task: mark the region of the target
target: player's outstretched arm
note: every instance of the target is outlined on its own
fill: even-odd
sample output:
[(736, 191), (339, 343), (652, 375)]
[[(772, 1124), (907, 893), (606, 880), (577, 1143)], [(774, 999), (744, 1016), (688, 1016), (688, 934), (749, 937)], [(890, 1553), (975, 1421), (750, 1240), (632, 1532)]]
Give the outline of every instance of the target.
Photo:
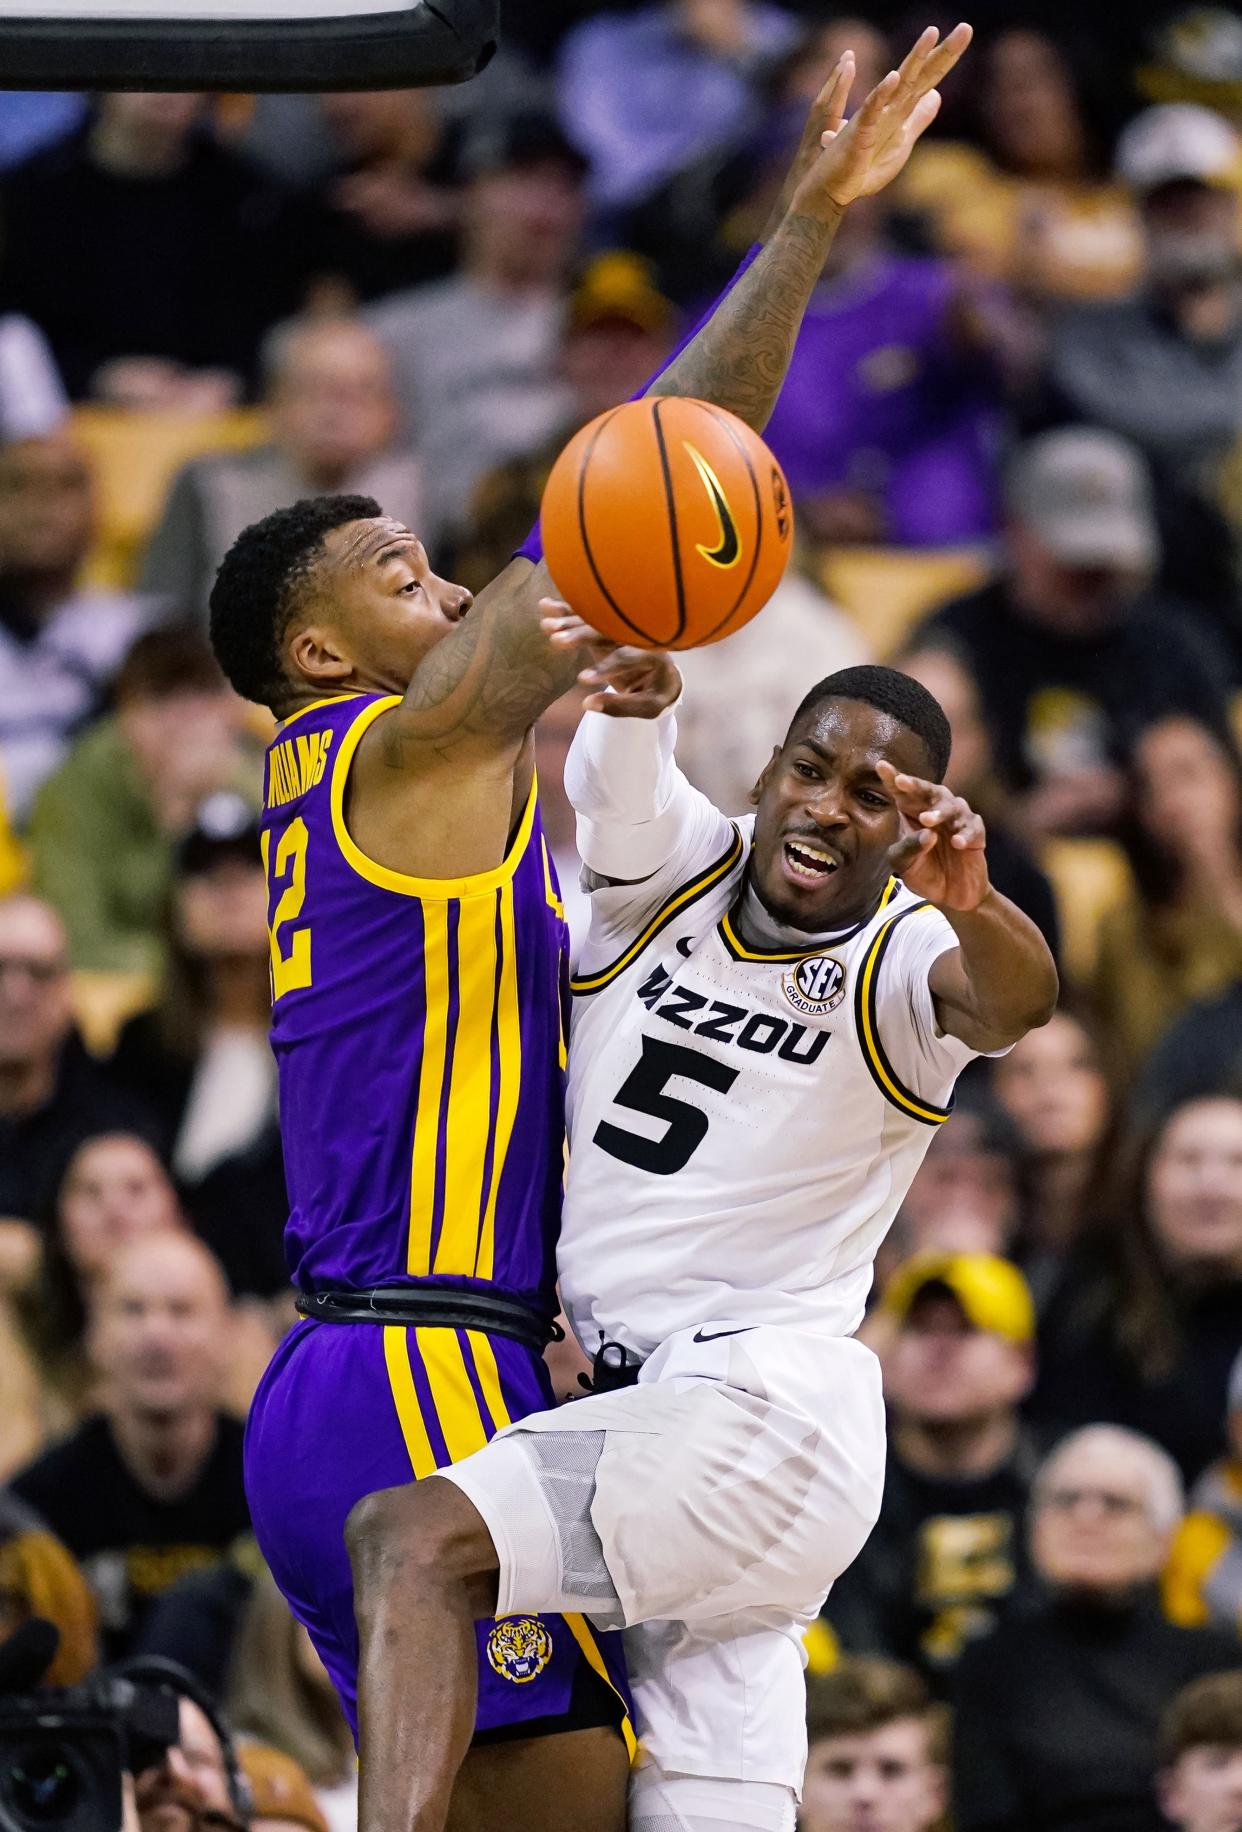
[[(877, 193), (895, 177), (939, 107), (936, 85), (955, 66), (971, 40), (971, 27), (961, 24), (942, 41), (934, 27), (923, 33), (897, 71), (890, 73), (846, 124), (845, 113), (853, 77), (853, 57), (842, 58), (813, 109), (808, 134), (791, 168), (788, 206), (767, 245), (726, 292), (698, 333), (648, 388), (651, 394), (698, 397), (727, 408), (761, 431), (774, 407), (804, 314), (842, 214), (852, 201)], [(395, 716), (383, 722), (393, 765), (450, 757), (455, 764), (470, 748), (515, 753), (538, 716), (574, 683), (578, 665), (571, 653), (551, 647), (540, 625), (540, 600), (555, 589), (545, 566), (518, 560), (480, 594), (470, 615), (421, 663)]]
[(940, 910), (956, 934), (959, 946), (939, 956), (930, 969), (929, 982), (939, 1027), (981, 1053), (1002, 1049), (1048, 1021), (1056, 1006), (1059, 977), (1050, 951), (1035, 923), (991, 886), (987, 870), (985, 824), (968, 803), (942, 785), (903, 774), (884, 761), (876, 765), (908, 828), (894, 850), (891, 863), (906, 885)]
[(972, 28), (963, 22), (942, 40), (932, 26), (921, 35), (899, 68), (877, 85), (847, 123), (845, 113), (854, 74), (853, 54), (845, 53), (818, 98), (785, 186), (785, 205), (760, 255), (732, 287), (698, 335), (652, 385), (649, 393), (694, 396), (727, 408), (761, 433), (774, 408), (804, 315), (843, 213), (852, 202), (877, 194), (903, 170), (913, 148), (940, 109), (938, 83), (952, 70), (971, 42)]

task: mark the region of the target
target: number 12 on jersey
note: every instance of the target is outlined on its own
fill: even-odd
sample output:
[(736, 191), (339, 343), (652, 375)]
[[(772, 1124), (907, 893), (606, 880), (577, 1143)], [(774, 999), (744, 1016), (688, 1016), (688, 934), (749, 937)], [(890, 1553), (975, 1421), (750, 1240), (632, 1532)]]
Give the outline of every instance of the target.
[(301, 914), (305, 898), (308, 831), (304, 820), (297, 816), (278, 839), (273, 863), (269, 861), (271, 835), (265, 830), (261, 836), (261, 851), (264, 870), (270, 892), (287, 879), (269, 923), (270, 964), (273, 1002), (289, 991), (308, 987), (312, 984), (311, 933), (309, 926), (291, 929), (284, 939), (280, 933)]

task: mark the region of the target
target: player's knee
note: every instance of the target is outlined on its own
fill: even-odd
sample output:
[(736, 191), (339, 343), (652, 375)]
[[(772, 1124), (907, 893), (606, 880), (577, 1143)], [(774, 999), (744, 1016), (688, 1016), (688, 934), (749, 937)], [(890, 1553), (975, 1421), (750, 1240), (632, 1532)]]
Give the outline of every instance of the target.
[(395, 1581), (416, 1582), (422, 1589), (458, 1584), (475, 1585), (496, 1570), (496, 1558), (490, 1535), (475, 1508), (458, 1488), (433, 1476), (422, 1481), (375, 1492), (360, 1499), (346, 1519), (345, 1538), (353, 1572), (356, 1600), (363, 1607), (371, 1594)]

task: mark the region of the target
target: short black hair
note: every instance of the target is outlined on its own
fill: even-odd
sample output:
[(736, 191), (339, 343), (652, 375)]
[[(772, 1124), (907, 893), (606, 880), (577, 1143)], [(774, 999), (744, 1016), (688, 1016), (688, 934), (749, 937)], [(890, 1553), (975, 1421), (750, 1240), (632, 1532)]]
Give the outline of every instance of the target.
[(838, 671), (820, 680), (806, 695), (791, 720), (790, 732), (808, 712), (830, 698), (852, 699), (868, 705), (903, 724), (923, 741), (929, 758), (929, 779), (942, 782), (948, 764), (952, 742), (949, 721), (935, 697), (915, 679), (893, 668), (877, 665), (859, 665)]
[(272, 513), (243, 530), (221, 562), (210, 596), (210, 636), (215, 655), (231, 686), (245, 698), (270, 707), (282, 697), (284, 685), (279, 648), (299, 591), (329, 532), (352, 521), (379, 518), (383, 512), (379, 504), (369, 496), (340, 494), (305, 499)]

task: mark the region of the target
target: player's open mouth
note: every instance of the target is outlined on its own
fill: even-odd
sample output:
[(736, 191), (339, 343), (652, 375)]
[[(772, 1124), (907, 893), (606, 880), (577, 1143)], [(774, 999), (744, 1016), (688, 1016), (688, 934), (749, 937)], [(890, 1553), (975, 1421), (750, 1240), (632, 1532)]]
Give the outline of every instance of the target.
[(809, 886), (820, 884), (838, 869), (840, 861), (825, 849), (811, 842), (787, 840), (784, 845), (784, 856), (788, 873), (795, 881)]

